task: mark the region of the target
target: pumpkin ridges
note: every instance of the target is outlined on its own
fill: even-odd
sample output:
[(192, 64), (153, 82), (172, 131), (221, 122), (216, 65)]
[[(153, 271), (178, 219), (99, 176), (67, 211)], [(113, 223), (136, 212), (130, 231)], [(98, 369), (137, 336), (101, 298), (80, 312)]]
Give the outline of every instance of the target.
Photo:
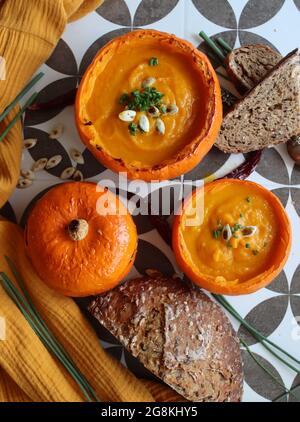
[[(222, 119), (222, 106), (220, 85), (216, 74), (210, 62), (207, 57), (189, 42), (159, 31), (151, 30), (137, 30), (116, 38), (111, 41), (103, 48), (99, 52), (85, 74), (78, 89), (75, 105), (75, 117), (77, 129), (84, 144), (91, 152), (102, 164), (116, 172), (126, 172), (129, 179), (141, 179), (147, 181), (172, 179), (193, 169), (209, 151), (212, 147), (218, 134)], [(211, 110), (207, 117), (207, 131), (202, 137), (198, 136), (194, 141), (187, 145), (178, 153), (157, 165), (143, 168), (134, 168), (123, 162), (123, 160), (114, 158), (101, 148), (96, 149), (90, 142), (92, 136), (89, 126), (84, 124), (82, 115), (85, 105), (82, 99), (86, 86), (86, 82), (96, 66), (98, 66), (105, 55), (112, 54), (110, 49), (123, 43), (130, 42), (130, 40), (137, 37), (141, 38), (145, 36), (151, 36), (158, 39), (162, 42), (179, 45), (184, 52), (188, 52), (195, 62), (201, 66), (209, 83), (212, 99), (210, 106)]]
[[(77, 296), (86, 296), (103, 292), (116, 286), (130, 270), (132, 266), (137, 247), (137, 231), (131, 216), (118, 198), (110, 192), (107, 193), (109, 201), (113, 200), (123, 215), (109, 216), (98, 215), (96, 208), (97, 199), (101, 196), (101, 192), (96, 192), (96, 184), (84, 182), (72, 182), (60, 185), (49, 191), (45, 195), (34, 207), (29, 217), (26, 227), (26, 249), (36, 270), (42, 279), (51, 287), (66, 295)], [(76, 241), (70, 238), (68, 231), (69, 224), (77, 216), (86, 218), (89, 225), (89, 230), (84, 239)], [(64, 206), (66, 201), (69, 206)]]
[(258, 184), (250, 181), (231, 179), (223, 179), (208, 184), (204, 186), (205, 192), (209, 191), (219, 184), (225, 184), (236, 183), (254, 185), (259, 192), (266, 198), (274, 208), (280, 225), (279, 231), (281, 235), (281, 240), (273, 259), (277, 259), (276, 263), (268, 270), (261, 274), (247, 281), (239, 283), (235, 285), (230, 285), (226, 286), (217, 284), (217, 282), (208, 279), (197, 274), (185, 259), (182, 244), (182, 236), (180, 232), (180, 227), (182, 223), (182, 217), (188, 203), (202, 188), (195, 191), (185, 202), (175, 217), (173, 222), (172, 237), (172, 245), (176, 260), (181, 269), (190, 279), (203, 288), (213, 293), (229, 295), (240, 295), (252, 293), (270, 284), (279, 274), (283, 268), (289, 256), (291, 248), (292, 237), (291, 232), (291, 225), (288, 217), (280, 201), (275, 195)]

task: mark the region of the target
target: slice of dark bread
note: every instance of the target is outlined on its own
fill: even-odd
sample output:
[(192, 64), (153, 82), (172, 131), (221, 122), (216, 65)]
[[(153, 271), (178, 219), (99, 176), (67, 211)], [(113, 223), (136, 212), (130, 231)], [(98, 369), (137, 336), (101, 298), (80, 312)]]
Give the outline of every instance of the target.
[(228, 75), (233, 82), (240, 93), (244, 94), (260, 82), (270, 70), (280, 62), (282, 58), (281, 54), (275, 51), (275, 50), (268, 46), (260, 44), (255, 44), (251, 45), (247, 45), (236, 49), (227, 55), (225, 63), (226, 63), (226, 68)]
[(296, 49), (280, 61), (247, 95), (237, 102), (224, 118), (216, 144), (219, 149), (228, 153), (245, 153), (287, 142), (292, 137), (300, 134), (300, 57), (297, 49)]
[(146, 277), (129, 281), (104, 295), (99, 296), (91, 303), (89, 310), (99, 322), (103, 325), (148, 369), (185, 398), (191, 401), (203, 401), (220, 402), (231, 401), (236, 402), (241, 400), (243, 387), (243, 374), (240, 347), (238, 338), (225, 314), (217, 304), (213, 302), (198, 289), (188, 285), (177, 279), (166, 278), (158, 274), (152, 277)]

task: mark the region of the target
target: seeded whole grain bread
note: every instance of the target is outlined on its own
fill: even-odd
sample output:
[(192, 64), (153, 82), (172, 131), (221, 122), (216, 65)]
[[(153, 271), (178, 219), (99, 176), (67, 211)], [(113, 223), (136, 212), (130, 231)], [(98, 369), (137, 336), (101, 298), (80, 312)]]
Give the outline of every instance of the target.
[(277, 64), (247, 95), (237, 102), (224, 118), (216, 144), (219, 149), (228, 153), (245, 153), (287, 142), (291, 138), (300, 133), (300, 60), (298, 50), (294, 50)]
[(235, 49), (227, 55), (225, 63), (226, 63), (226, 68), (228, 75), (233, 82), (240, 93), (243, 94), (250, 90), (262, 80), (271, 69), (277, 65), (282, 59), (282, 55), (267, 45), (257, 44), (251, 44), (253, 45), (248, 45)]
[(165, 278), (159, 275), (129, 281), (106, 294), (97, 297), (89, 306), (89, 312), (103, 325), (148, 369), (185, 398), (191, 401), (200, 402), (204, 401), (217, 402), (223, 402), (228, 401), (237, 402), (241, 400), (243, 387), (243, 373), (239, 341), (227, 317), (218, 305), (213, 302), (205, 295), (195, 288), (187, 285), (180, 280)]

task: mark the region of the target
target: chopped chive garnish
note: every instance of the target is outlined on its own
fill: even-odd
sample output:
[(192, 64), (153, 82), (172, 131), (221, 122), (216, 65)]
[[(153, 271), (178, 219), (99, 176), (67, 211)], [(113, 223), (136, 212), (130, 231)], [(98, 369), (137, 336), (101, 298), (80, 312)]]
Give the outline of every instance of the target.
[(157, 66), (159, 63), (158, 58), (154, 57), (150, 58), (149, 62), (149, 66)]
[(254, 256), (257, 256), (259, 254), (258, 250), (253, 250), (252, 252)]
[(251, 246), (249, 243), (246, 243), (245, 246), (248, 250)]
[(251, 198), (249, 197), (247, 197), (246, 200), (246, 202), (250, 203), (251, 202)]
[(131, 135), (136, 135), (138, 132), (138, 127), (135, 123), (131, 122), (128, 127), (129, 131)]

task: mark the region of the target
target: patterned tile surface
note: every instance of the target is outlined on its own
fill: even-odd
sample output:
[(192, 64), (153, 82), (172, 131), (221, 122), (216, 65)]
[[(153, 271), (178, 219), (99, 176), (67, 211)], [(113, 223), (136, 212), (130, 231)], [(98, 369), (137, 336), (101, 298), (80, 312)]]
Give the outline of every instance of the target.
[[(284, 55), (300, 44), (300, 0), (109, 0), (89, 16), (69, 26), (51, 57), (41, 69), (47, 74), (39, 84), (39, 102), (48, 101), (76, 89), (81, 76), (99, 48), (114, 37), (132, 30), (137, 27), (152, 28), (175, 33), (203, 49), (197, 33), (202, 29), (210, 35), (220, 34), (232, 47), (247, 43), (260, 42), (272, 45)], [(300, 169), (295, 167), (287, 154), (285, 146), (265, 151), (263, 160), (251, 178), (274, 192), (284, 204), (293, 224), (294, 238), (291, 255), (285, 269), (269, 288), (252, 295), (229, 299), (244, 317), (272, 340), (282, 345), (300, 359), (299, 326), (295, 320), (300, 314), (300, 260), (298, 235), (300, 231)], [(7, 217), (24, 225), (30, 207), (42, 193), (51, 186), (61, 182), (60, 175), (65, 168), (74, 166), (80, 171), (85, 179), (98, 181), (114, 175), (96, 161), (79, 140), (75, 127), (72, 106), (58, 105), (50, 111), (38, 111), (27, 113), (25, 121), (25, 138), (37, 138), (38, 142), (35, 147), (24, 153), (22, 168), (27, 169), (39, 158), (61, 155), (62, 159), (59, 165), (47, 171), (41, 171), (32, 185), (26, 189), (18, 189), (0, 212)], [(171, 276), (177, 269), (171, 250), (151, 227), (147, 218), (135, 217), (140, 237), (139, 251), (133, 275), (144, 272), (148, 268), (156, 267)], [(273, 399), (282, 393), (283, 388), (277, 384), (244, 351), (245, 373), (245, 386), (244, 401), (265, 401)], [(280, 382), (288, 388), (300, 382), (299, 377), (270, 355), (233, 321), (235, 327), (249, 343), (258, 360), (264, 363)], [(214, 148), (198, 168), (189, 173), (187, 177), (197, 180), (213, 172), (222, 173), (242, 162), (243, 156), (227, 156)], [(96, 330), (105, 347), (139, 376), (153, 377), (124, 350), (109, 333), (97, 326)], [(84, 164), (76, 164), (69, 153), (73, 147), (83, 152)], [(62, 123), (64, 131), (55, 139), (49, 139), (49, 132)], [(295, 397), (289, 396), (285, 400), (296, 401)]]

